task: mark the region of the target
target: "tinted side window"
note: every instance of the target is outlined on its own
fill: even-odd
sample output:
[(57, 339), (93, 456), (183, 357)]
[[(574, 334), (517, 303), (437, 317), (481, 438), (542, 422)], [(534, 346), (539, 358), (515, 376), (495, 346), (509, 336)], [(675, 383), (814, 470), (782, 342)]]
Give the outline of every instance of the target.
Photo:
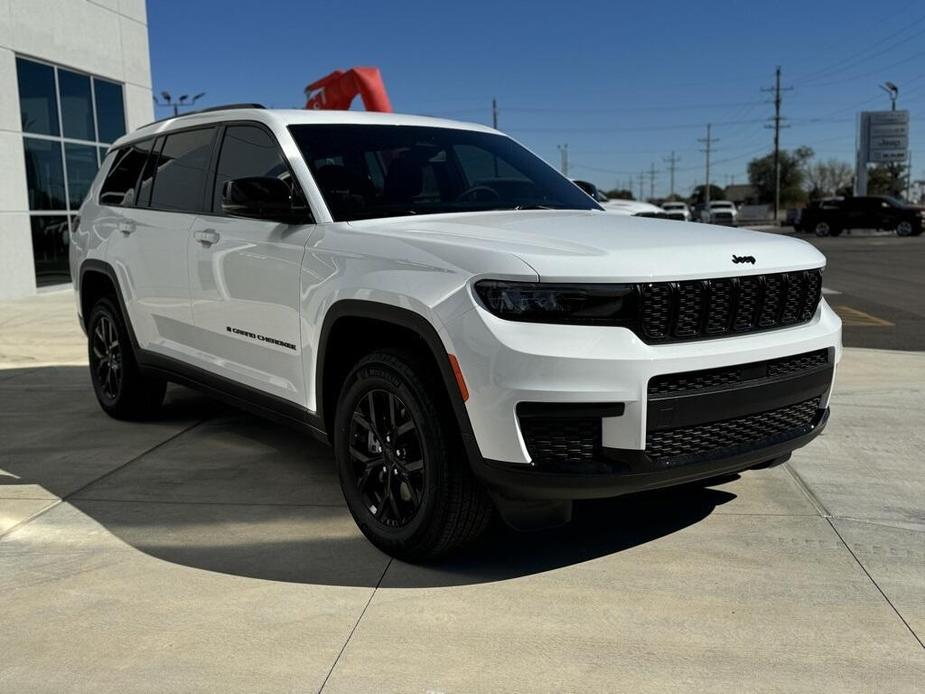
[(282, 179), (295, 186), (288, 166), (273, 136), (260, 127), (247, 125), (235, 125), (228, 127), (225, 131), (217, 167), (212, 206), (213, 212), (221, 212), (221, 202), (223, 185), (229, 180), (248, 177), (272, 177)]
[(151, 149), (152, 141), (148, 140), (118, 150), (115, 154), (115, 159), (100, 190), (99, 200), (100, 204), (115, 206), (133, 206), (135, 202), (136, 187), (141, 173)]
[(202, 199), (215, 128), (207, 128), (168, 134), (159, 156), (154, 178), (151, 207), (159, 209), (196, 212), (202, 210)]

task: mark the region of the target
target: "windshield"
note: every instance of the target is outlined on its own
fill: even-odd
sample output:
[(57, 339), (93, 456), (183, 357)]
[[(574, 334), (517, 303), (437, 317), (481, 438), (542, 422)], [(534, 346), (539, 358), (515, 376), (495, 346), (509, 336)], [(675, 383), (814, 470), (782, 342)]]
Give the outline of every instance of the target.
[(335, 124), (331, 125), (292, 125), (290, 129), (334, 219), (344, 221), (406, 215), (520, 209), (601, 209), (590, 197), (534, 155), (507, 137), (495, 134), (446, 128), (411, 126)]

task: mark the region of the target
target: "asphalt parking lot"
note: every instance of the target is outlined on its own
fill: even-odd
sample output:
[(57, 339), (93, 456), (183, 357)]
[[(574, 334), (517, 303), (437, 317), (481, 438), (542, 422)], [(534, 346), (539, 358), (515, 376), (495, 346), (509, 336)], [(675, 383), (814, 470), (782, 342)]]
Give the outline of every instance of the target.
[(819, 238), (803, 234), (797, 236), (810, 242), (828, 257), (828, 264), (824, 278), (828, 301), (843, 318), (845, 344), (851, 346), (920, 351), (925, 350), (925, 236), (901, 239), (889, 233), (856, 231), (834, 238)]
[[(498, 529), (481, 544), (438, 566), (420, 567), (389, 559), (364, 541), (343, 505), (329, 451), (306, 437), (220, 405), (189, 390), (172, 386), (162, 419), (140, 425), (105, 418), (92, 396), (70, 292), (0, 304), (0, 587), (4, 596), (0, 637), (0, 691), (323, 691), (327, 692), (758, 691), (917, 692), (925, 688), (925, 431), (915, 424), (925, 406), (925, 355), (916, 341), (925, 302), (910, 292), (923, 281), (914, 270), (925, 239), (819, 240), (830, 259), (826, 280), (830, 300), (893, 324), (848, 327), (830, 425), (820, 438), (778, 469), (750, 472), (707, 487), (693, 487), (583, 505), (566, 529), (526, 535)], [(891, 350), (851, 347), (882, 339)]]

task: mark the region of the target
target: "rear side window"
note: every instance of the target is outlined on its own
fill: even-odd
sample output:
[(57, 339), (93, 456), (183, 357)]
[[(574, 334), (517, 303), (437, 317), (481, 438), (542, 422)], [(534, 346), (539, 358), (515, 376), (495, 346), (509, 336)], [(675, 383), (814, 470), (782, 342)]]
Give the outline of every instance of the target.
[(286, 181), (293, 189), (293, 195), (297, 195), (296, 184), (275, 140), (268, 132), (258, 126), (246, 125), (234, 125), (226, 128), (219, 157), (213, 194), (212, 212), (221, 213), (222, 188), (228, 180), (250, 177), (273, 177)]
[(102, 185), (99, 197), (99, 202), (104, 205), (129, 207), (135, 205), (137, 184), (151, 148), (152, 140), (135, 143), (116, 151), (114, 161)]
[(215, 127), (168, 134), (159, 155), (155, 173), (150, 204), (152, 208), (167, 210), (196, 212), (201, 211), (204, 188), (206, 181)]

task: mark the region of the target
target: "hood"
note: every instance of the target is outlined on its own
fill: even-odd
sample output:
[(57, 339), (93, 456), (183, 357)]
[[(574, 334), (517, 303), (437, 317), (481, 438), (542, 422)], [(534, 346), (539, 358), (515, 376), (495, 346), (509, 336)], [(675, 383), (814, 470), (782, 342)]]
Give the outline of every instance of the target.
[[(529, 264), (543, 281), (653, 281), (716, 278), (824, 267), (825, 258), (809, 243), (777, 234), (675, 221), (608, 214), (598, 211), (538, 210), (446, 214), (357, 221), (349, 223), (358, 229), (398, 237), (405, 242), (439, 254), (438, 245), (453, 245), (489, 253), (510, 253)], [(755, 262), (733, 262), (733, 256), (754, 258)]]

